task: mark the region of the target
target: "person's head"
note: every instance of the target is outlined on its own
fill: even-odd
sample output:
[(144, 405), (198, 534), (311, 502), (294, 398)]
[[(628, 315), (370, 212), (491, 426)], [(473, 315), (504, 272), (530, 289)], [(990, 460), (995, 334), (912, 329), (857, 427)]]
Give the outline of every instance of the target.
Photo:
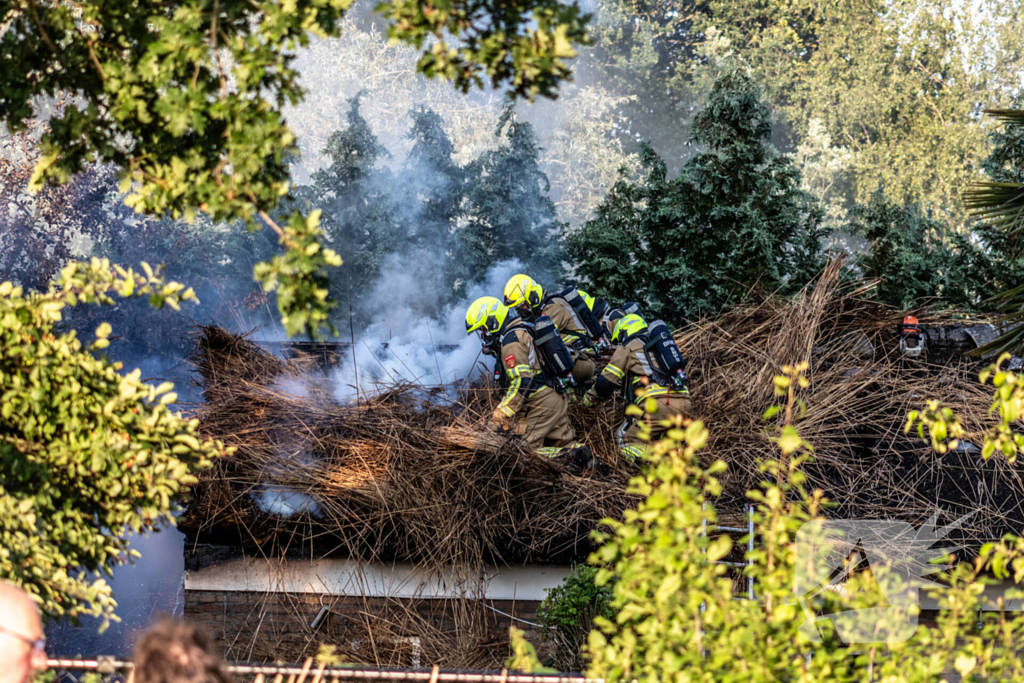
[(518, 274), (511, 277), (504, 288), (504, 305), (520, 310), (521, 314), (529, 316), (541, 308), (544, 296), (543, 287), (528, 276), (523, 274)]
[(468, 307), (466, 315), (466, 325), (467, 335), (478, 331), (486, 344), (492, 337), (498, 334), (509, 320), (517, 317), (515, 312), (494, 297), (486, 296), (477, 299)]
[(612, 334), (612, 342), (618, 344), (624, 344), (637, 335), (641, 334), (647, 330), (647, 324), (639, 315), (631, 314), (623, 317), (616, 322)]
[(45, 638), (39, 613), (36, 605), (24, 590), (7, 582), (0, 581), (0, 683), (26, 683), (32, 680), (37, 672), (46, 669)]
[(134, 683), (230, 683), (231, 677), (225, 670), (212, 642), (203, 632), (188, 624), (166, 617), (142, 634), (136, 644), (134, 654)]

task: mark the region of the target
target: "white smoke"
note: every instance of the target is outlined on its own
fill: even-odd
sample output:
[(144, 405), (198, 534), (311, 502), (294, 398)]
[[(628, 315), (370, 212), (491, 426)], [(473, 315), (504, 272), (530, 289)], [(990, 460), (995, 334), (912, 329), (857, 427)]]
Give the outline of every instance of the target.
[(284, 487), (266, 484), (262, 490), (254, 494), (255, 501), (263, 511), (281, 517), (288, 518), (296, 514), (308, 513), (316, 517), (321, 516), (321, 510), (317, 502), (307, 494), (288, 489)]
[(477, 334), (467, 335), (465, 329), (465, 313), (470, 303), (481, 296), (489, 295), (501, 298), (505, 283), (513, 275), (523, 270), (522, 263), (514, 259), (498, 263), (489, 272), (483, 283), (468, 286), (461, 301), (444, 308), (438, 318), (423, 314), (437, 299), (437, 293), (429, 291), (429, 264), (437, 261), (436, 257), (420, 252), (410, 255), (392, 254), (381, 269), (383, 274), (363, 304), (380, 315), (355, 341), (355, 346), (332, 376), (335, 396), (339, 401), (349, 401), (359, 396), (371, 395), (396, 382), (409, 382), (428, 386), (448, 384), (469, 380), (478, 372), (481, 344)]
[(278, 378), (272, 383), (270, 387), (272, 391), (288, 395), (294, 398), (305, 398), (309, 396), (310, 392), (308, 384), (308, 378), (291, 376), (283, 376)]
[[(253, 499), (263, 512), (280, 517), (287, 518), (297, 514), (307, 513), (315, 517), (321, 517), (321, 509), (315, 499), (303, 492), (272, 482), (287, 480), (293, 468), (300, 467), (308, 467), (314, 465), (314, 457), (305, 438), (287, 430), (274, 434), (278, 452), (278, 459), (270, 463), (264, 473), (268, 480), (259, 488), (251, 493)], [(304, 402), (315, 402), (318, 398), (311, 392), (310, 377), (288, 375), (279, 377), (268, 387), (272, 393), (285, 394), (294, 399), (300, 399)]]

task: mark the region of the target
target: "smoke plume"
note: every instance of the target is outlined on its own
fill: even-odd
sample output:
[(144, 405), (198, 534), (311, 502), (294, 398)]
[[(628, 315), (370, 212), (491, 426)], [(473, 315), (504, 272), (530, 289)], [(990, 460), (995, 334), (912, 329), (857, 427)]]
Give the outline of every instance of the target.
[(401, 381), (425, 385), (446, 385), (471, 379), (479, 370), (480, 342), (476, 334), (466, 335), (465, 314), (470, 303), (481, 296), (489, 295), (501, 298), (505, 283), (510, 277), (523, 269), (522, 263), (515, 259), (499, 262), (489, 272), (484, 282), (467, 287), (464, 297), (456, 303), (443, 308), (439, 316), (424, 315), (423, 311), (430, 309), (435, 297), (423, 288), (423, 252), (409, 255), (392, 254), (381, 277), (362, 305), (379, 313), (373, 322), (357, 337), (349, 355), (332, 377), (338, 401), (350, 401), (358, 396), (372, 395), (384, 387)]

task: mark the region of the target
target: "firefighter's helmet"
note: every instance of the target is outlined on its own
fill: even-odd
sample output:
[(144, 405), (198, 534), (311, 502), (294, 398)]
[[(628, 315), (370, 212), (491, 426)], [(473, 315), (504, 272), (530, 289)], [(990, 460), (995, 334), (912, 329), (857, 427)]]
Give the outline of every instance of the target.
[(612, 343), (620, 343), (624, 340), (647, 329), (647, 324), (641, 316), (635, 314), (631, 314), (623, 317), (616, 322), (612, 334)]
[(477, 331), (492, 335), (498, 333), (509, 317), (510, 309), (495, 297), (486, 296), (477, 299), (469, 306), (466, 316), (466, 326), (467, 334)]
[(504, 305), (512, 307), (527, 305), (533, 309), (540, 309), (543, 299), (543, 288), (529, 276), (522, 274), (516, 274), (507, 283), (504, 290)]

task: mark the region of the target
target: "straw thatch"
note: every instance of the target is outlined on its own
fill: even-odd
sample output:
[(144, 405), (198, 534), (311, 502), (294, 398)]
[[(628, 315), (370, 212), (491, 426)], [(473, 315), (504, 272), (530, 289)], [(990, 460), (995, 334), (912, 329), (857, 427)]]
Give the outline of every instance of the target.
[[(373, 399), (342, 406), (332, 399), (328, 379), (295, 361), (282, 361), (241, 337), (210, 326), (202, 330), (195, 359), (204, 389), (203, 431), (239, 449), (203, 477), (184, 525), (191, 533), (213, 537), (235, 533), (267, 553), (344, 554), (352, 557), (409, 559), (436, 566), (458, 563), (583, 560), (589, 550), (588, 533), (603, 519), (634, 503), (624, 490), (632, 469), (618, 458), (611, 437), (618, 420), (614, 407), (572, 408), (571, 416), (583, 440), (613, 469), (611, 476), (576, 476), (515, 442), (480, 429), (495, 400), (494, 391), (476, 386), (452, 397), (453, 389), (398, 386)], [(1024, 527), (1024, 486), (1020, 466), (962, 451), (936, 455), (920, 440), (902, 435), (907, 412), (939, 397), (956, 410), (970, 431), (981, 432), (989, 422), (990, 392), (976, 380), (980, 362), (954, 350), (931, 348), (928, 358), (907, 362), (898, 351), (898, 324), (904, 313), (866, 300), (865, 291), (840, 284), (840, 264), (835, 262), (807, 292), (793, 300), (770, 299), (691, 326), (676, 338), (687, 360), (696, 417), (704, 420), (712, 435), (703, 456), (729, 463), (719, 508), (725, 518), (741, 514), (745, 492), (764, 478), (757, 464), (774, 453), (762, 415), (775, 401), (771, 379), (784, 365), (809, 360), (811, 387), (801, 394), (809, 409), (799, 422), (800, 434), (815, 447), (815, 460), (808, 468), (810, 484), (823, 489), (836, 506), (829, 514), (843, 517), (894, 517), (921, 524), (938, 509), (946, 521), (976, 509), (963, 534), (973, 543)], [(961, 323), (935, 316), (921, 322), (934, 328)]]
[[(202, 411), (204, 433), (219, 435), (238, 451), (205, 475), (193, 494), (193, 503), (184, 525), (190, 531), (208, 535), (229, 528), (243, 529), (242, 541), (258, 544), (265, 553), (277, 555), (302, 546), (304, 553), (340, 554), (367, 559), (407, 559), (434, 566), (574, 558), (587, 554), (587, 536), (603, 517), (617, 513), (631, 501), (624, 491), (630, 470), (620, 461), (609, 477), (573, 476), (561, 465), (531, 451), (523, 442), (487, 432), (480, 427), (493, 408), (493, 392), (470, 388), (456, 404), (442, 392), (400, 385), (373, 399), (341, 406), (332, 399), (326, 378), (297, 363), (280, 360), (245, 339), (211, 326), (202, 330), (196, 362), (202, 377), (206, 404)], [(589, 427), (593, 441), (610, 428), (605, 420)]]
[[(1024, 464), (1010, 464), (998, 457), (984, 462), (972, 444), (939, 456), (915, 434), (903, 435), (908, 411), (924, 407), (928, 399), (939, 398), (956, 412), (975, 438), (990, 424), (991, 387), (981, 386), (977, 373), (986, 363), (955, 349), (932, 343), (926, 358), (906, 360), (899, 351), (899, 325), (905, 312), (866, 299), (867, 287), (842, 286), (838, 261), (826, 270), (812, 289), (792, 302), (771, 301), (735, 310), (716, 319), (701, 322), (676, 337), (689, 363), (688, 370), (694, 390), (694, 410), (711, 431), (705, 457), (723, 459), (729, 466), (719, 510), (738, 511), (747, 491), (767, 477), (757, 466), (765, 458), (778, 457), (761, 416), (776, 400), (771, 379), (785, 365), (809, 360), (810, 387), (800, 393), (809, 410), (797, 423), (801, 436), (814, 446), (814, 460), (807, 468), (809, 488), (821, 488), (835, 506), (826, 513), (839, 518), (896, 518), (919, 525), (937, 512), (945, 523), (971, 512), (975, 514), (954, 537), (971, 545), (1024, 527)], [(949, 314), (918, 315), (933, 338), (941, 338), (947, 329), (971, 325), (972, 321), (950, 318)]]

